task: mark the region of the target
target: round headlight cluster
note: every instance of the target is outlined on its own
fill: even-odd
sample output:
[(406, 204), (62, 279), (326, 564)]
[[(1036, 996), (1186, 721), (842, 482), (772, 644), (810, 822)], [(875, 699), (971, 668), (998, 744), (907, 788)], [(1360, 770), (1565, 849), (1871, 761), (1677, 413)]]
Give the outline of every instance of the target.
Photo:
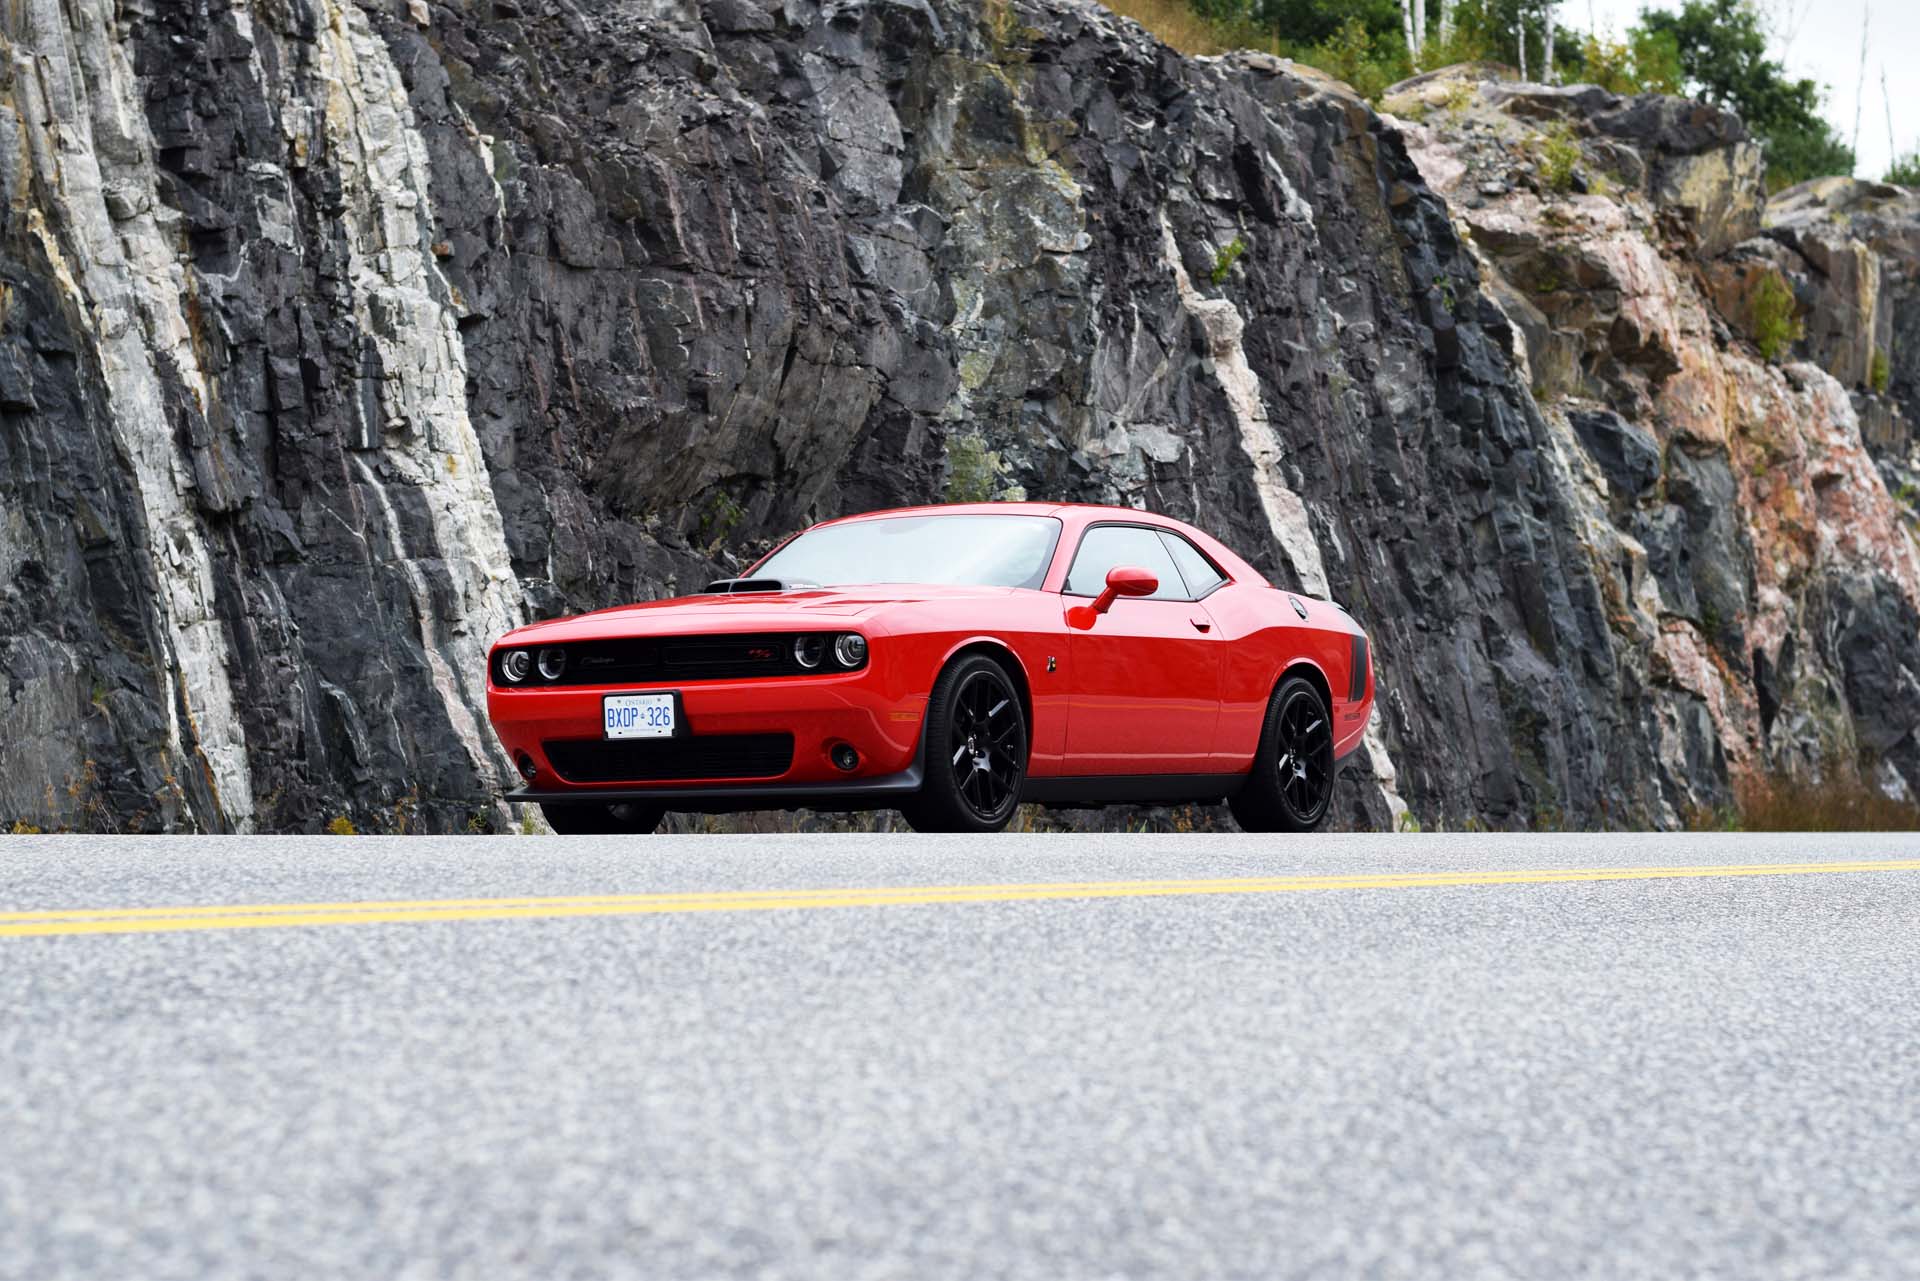
[(865, 664), (868, 656), (868, 646), (864, 637), (856, 633), (844, 633), (836, 635), (813, 633), (796, 636), (793, 645), (793, 653), (796, 664), (804, 670), (820, 670), (831, 654), (834, 666), (841, 670), (853, 670)]
[(540, 682), (557, 683), (565, 673), (568, 662), (568, 652), (564, 647), (548, 646), (537, 651), (526, 649), (511, 649), (500, 655), (498, 661), (498, 672), (504, 682), (511, 685), (530, 683), (536, 674)]
[(823, 635), (811, 634), (796, 636), (793, 647), (794, 659), (800, 667), (811, 670), (819, 667), (825, 656), (827, 645), (827, 637)]
[(863, 665), (867, 657), (867, 643), (862, 635), (855, 633), (844, 633), (835, 638), (833, 651), (836, 662), (843, 667), (851, 669)]
[(531, 653), (526, 650), (512, 650), (505, 654), (500, 661), (501, 673), (509, 683), (523, 683), (531, 672), (533, 663)]

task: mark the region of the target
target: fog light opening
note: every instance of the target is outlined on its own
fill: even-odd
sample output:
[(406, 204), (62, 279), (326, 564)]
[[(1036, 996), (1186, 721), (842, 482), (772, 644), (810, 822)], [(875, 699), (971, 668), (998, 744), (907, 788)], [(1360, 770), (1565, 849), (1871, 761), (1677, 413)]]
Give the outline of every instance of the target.
[(519, 772), (525, 780), (530, 782), (536, 777), (537, 769), (533, 760), (529, 754), (523, 751), (517, 754), (515, 763)]
[(859, 754), (851, 745), (844, 743), (837, 743), (830, 749), (830, 756), (834, 765), (844, 772), (850, 772), (856, 769), (859, 763)]

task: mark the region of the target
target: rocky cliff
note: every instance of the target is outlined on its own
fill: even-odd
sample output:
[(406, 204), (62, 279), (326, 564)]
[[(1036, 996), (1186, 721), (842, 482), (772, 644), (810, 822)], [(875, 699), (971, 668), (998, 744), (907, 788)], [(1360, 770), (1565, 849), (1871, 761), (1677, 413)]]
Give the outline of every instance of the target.
[(0, 662), (0, 817), (46, 826), (311, 830), (344, 815), (364, 830), (494, 828), (512, 820), (491, 798), (506, 772), (484, 724), (481, 653), (517, 620), (688, 589), (809, 519), (950, 495), (1125, 501), (1197, 520), (1279, 581), (1345, 601), (1376, 637), (1382, 712), (1341, 796), (1343, 824), (1668, 825), (1724, 800), (1743, 771), (1863, 772), (1886, 790), (1920, 789), (1920, 575), (1910, 523), (1920, 385), (1920, 211), (1911, 192), (1831, 184), (1761, 208), (1758, 155), (1734, 119), (1684, 102), (1519, 85), (1474, 68), (1401, 86), (1379, 115), (1335, 83), (1265, 56), (1186, 60), (1095, 5), (1074, 0), (653, 0), (639, 3), (18, 0), (0, 18)]

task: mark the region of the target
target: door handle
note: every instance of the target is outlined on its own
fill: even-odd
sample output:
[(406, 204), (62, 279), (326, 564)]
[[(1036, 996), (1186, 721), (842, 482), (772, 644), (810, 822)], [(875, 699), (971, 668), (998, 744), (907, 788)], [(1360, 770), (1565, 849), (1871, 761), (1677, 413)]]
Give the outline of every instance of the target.
[(1190, 617), (1190, 622), (1193, 627), (1202, 632), (1206, 632), (1210, 630), (1212, 623), (1208, 620), (1195, 617)]

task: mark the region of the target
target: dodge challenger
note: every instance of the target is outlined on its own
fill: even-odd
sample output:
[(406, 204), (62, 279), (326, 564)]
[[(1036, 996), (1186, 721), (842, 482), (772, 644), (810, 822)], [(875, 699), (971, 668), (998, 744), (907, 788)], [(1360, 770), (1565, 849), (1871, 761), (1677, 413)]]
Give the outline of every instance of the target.
[(1327, 816), (1339, 761), (1359, 746), (1375, 699), (1367, 635), (1339, 605), (1274, 587), (1221, 542), (1181, 522), (1128, 508), (998, 502), (877, 512), (821, 523), (790, 538), (741, 576), (712, 583), (705, 592), (531, 624), (503, 635), (489, 653), (488, 706), (494, 730), (525, 783), (505, 799), (536, 804), (559, 833), (652, 831), (667, 811), (898, 808), (915, 830), (989, 832), (1004, 829), (1021, 802), (1071, 806), (1226, 801), (1241, 827), (1255, 831), (1311, 831)]

